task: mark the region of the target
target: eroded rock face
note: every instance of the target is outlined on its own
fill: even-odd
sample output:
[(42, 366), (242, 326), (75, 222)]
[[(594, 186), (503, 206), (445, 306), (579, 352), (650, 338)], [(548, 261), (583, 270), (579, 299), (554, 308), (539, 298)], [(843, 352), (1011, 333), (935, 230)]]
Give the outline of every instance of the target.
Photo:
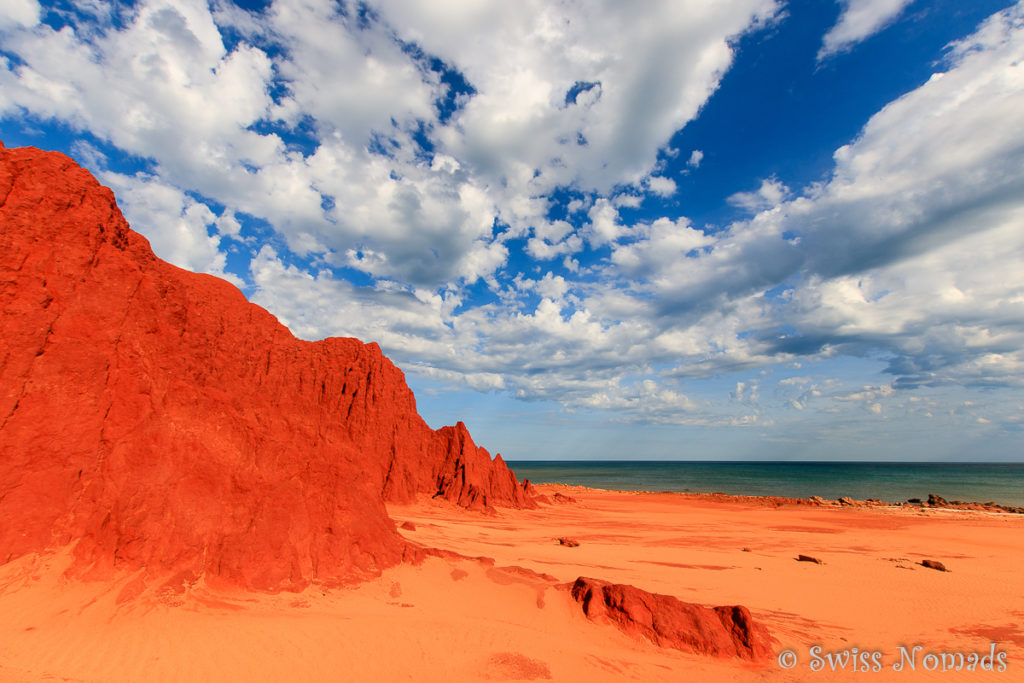
[(581, 606), (588, 618), (598, 621), (609, 621), (626, 633), (642, 636), (661, 646), (699, 654), (721, 657), (738, 657), (743, 659), (760, 661), (772, 657), (772, 640), (766, 629), (752, 619), (749, 610), (742, 606), (725, 606), (712, 608), (683, 602), (672, 596), (650, 593), (629, 585), (613, 584), (591, 578), (579, 577), (571, 588), (571, 595)]
[[(431, 432), (417, 415), (413, 403), (411, 412), (422, 427), (407, 425), (411, 434), (399, 439), (389, 459), (383, 489), (386, 500), (397, 502), (409, 501), (418, 493), (428, 493), (470, 509), (483, 509), (493, 506), (533, 508), (537, 505), (524, 491), (499, 454), (492, 460), (487, 450), (475, 445), (463, 422)], [(409, 447), (411, 437), (413, 448)]]
[(240, 290), (218, 278), (186, 272), (155, 258), (146, 239), (128, 228), (110, 191), (66, 156), (28, 148), (8, 150), (0, 147), (0, 449), (0, 563), (29, 552), (75, 543), (76, 570), (101, 575), (115, 566), (196, 575), (258, 590), (300, 589), (313, 580), (330, 583), (360, 581), (401, 560), (404, 546), (384, 508), (384, 500), (403, 501), (421, 493), (440, 495), (466, 507), (534, 506), (503, 462), (474, 445), (464, 425), (433, 431), (421, 420), (403, 375), (375, 345), (338, 337), (317, 342), (299, 341), (268, 312), (247, 302)]

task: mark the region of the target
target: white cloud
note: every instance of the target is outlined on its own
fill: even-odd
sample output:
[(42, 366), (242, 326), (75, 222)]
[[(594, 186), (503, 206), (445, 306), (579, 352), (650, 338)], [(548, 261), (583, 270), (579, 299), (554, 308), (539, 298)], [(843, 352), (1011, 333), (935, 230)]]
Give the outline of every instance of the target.
[(560, 256), (572, 254), (578, 252), (583, 249), (583, 240), (579, 236), (574, 234), (563, 241), (555, 243), (550, 243), (545, 240), (534, 237), (529, 239), (526, 246), (527, 253), (533, 258), (544, 261), (554, 259)]
[(760, 387), (758, 382), (754, 381), (738, 381), (733, 392), (729, 395), (733, 401), (751, 406), (756, 406), (760, 398)]
[(895, 19), (912, 0), (839, 0), (842, 6), (842, 10), (837, 22), (823, 37), (823, 43), (818, 55), (819, 60), (851, 48), (855, 44), (862, 41), (880, 31)]
[[(1012, 112), (1024, 109), (1024, 12), (1018, 6), (989, 20), (974, 36), (954, 46), (948, 71), (884, 108), (872, 118), (855, 141), (837, 151), (833, 177), (793, 200), (779, 180), (769, 179), (755, 192), (735, 197), (735, 204), (764, 211), (753, 218), (711, 235), (657, 222), (645, 231), (622, 225), (607, 207), (596, 204), (591, 229), (613, 245), (611, 264), (602, 274), (611, 283), (605, 289), (591, 288), (586, 306), (618, 320), (647, 320), (649, 358), (656, 359), (671, 350), (679, 363), (671, 373), (695, 378), (804, 356), (822, 358), (887, 354), (896, 387), (945, 386), (1018, 386), (1024, 383), (1024, 288), (1018, 276), (1024, 266), (1024, 128)], [(766, 299), (763, 293), (791, 281), (785, 293)], [(804, 406), (815, 397), (812, 389), (791, 399)], [(771, 332), (785, 326), (796, 332)]]
[(661, 176), (652, 176), (647, 179), (647, 186), (650, 192), (663, 198), (671, 197), (677, 191), (677, 185), (672, 179)]
[(699, 230), (692, 228), (686, 219), (675, 221), (664, 218), (657, 220), (648, 227), (644, 225), (638, 229), (643, 238), (633, 243), (615, 245), (611, 257), (612, 262), (620, 268), (622, 272), (632, 277), (641, 276), (647, 278), (659, 274), (672, 265), (678, 263), (693, 251), (714, 243), (715, 240)]
[(1014, 113), (1024, 107), (1024, 7), (1018, 5), (989, 19), (973, 36), (953, 46), (950, 69), (876, 113), (855, 142), (836, 151), (836, 169), (830, 182), (762, 217), (775, 223), (778, 236), (786, 229), (800, 234), (804, 278), (780, 313), (809, 339), (855, 349), (886, 349), (896, 355), (889, 369), (904, 386), (939, 383), (1017, 384), (1020, 380), (1024, 286), (1017, 275), (1024, 270), (1024, 240), (1019, 228), (1024, 222), (1024, 127)]
[(40, 14), (40, 8), (36, 0), (6, 0), (0, 8), (0, 31), (14, 28), (35, 26), (39, 22)]
[(687, 166), (693, 168), (698, 168), (700, 165), (704, 157), (704, 153), (702, 150), (696, 149), (692, 151), (690, 156), (687, 162)]
[(589, 243), (594, 247), (603, 245), (616, 239), (623, 233), (625, 227), (619, 224), (619, 213), (613, 204), (606, 199), (602, 198), (597, 200), (588, 213), (589, 223), (583, 231)]
[(288, 57), (277, 62), (280, 73), (289, 83), (289, 96), (278, 109), (287, 118), (311, 115), (323, 131), (339, 135), (348, 146), (357, 148), (370, 140), (374, 133), (390, 137), (422, 120), (433, 119), (433, 102), (440, 88), (437, 77), (419, 69), (388, 32), (378, 28), (360, 29), (360, 20), (356, 12), (340, 13), (336, 3), (325, 0), (305, 0), (301, 2), (276, 2), (271, 6), (269, 26), (288, 49)]
[(458, 67), (478, 92), (456, 115), (457, 126), (439, 132), (445, 151), (468, 162), (481, 176), (531, 195), (569, 184), (606, 194), (616, 184), (637, 184), (653, 168), (658, 149), (700, 109), (732, 59), (728, 39), (776, 12), (775, 3), (758, 0), (734, 0), (710, 4), (664, 0), (645, 4), (643, 13), (616, 3), (602, 5), (600, 12), (584, 3), (571, 2), (555, 5), (537, 0), (513, 3), (496, 0), (473, 3), (422, 3), (405, 0), (383, 0), (380, 4), (384, 17), (401, 35)]
[(791, 194), (789, 188), (775, 178), (763, 179), (759, 188), (752, 192), (739, 192), (728, 197), (727, 201), (732, 205), (753, 213), (778, 205)]

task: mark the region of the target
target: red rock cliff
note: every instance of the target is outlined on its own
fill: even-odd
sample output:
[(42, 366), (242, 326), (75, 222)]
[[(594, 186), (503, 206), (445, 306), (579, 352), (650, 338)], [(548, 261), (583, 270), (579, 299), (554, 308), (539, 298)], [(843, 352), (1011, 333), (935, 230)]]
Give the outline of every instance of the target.
[(375, 345), (338, 337), (317, 342), (299, 341), (268, 312), (246, 301), (240, 290), (219, 278), (187, 272), (156, 259), (145, 239), (127, 226), (110, 191), (63, 154), (0, 147), (0, 544), (0, 563), (29, 552), (75, 543), (76, 568), (101, 574), (116, 566), (214, 577), (244, 587), (263, 590), (300, 589), (311, 581), (344, 582), (364, 579), (401, 560), (403, 544), (384, 508), (384, 500), (402, 501), (426, 492), (468, 507), (533, 506), (503, 462), (474, 445), (463, 424), (432, 431), (419, 416), (403, 375)]

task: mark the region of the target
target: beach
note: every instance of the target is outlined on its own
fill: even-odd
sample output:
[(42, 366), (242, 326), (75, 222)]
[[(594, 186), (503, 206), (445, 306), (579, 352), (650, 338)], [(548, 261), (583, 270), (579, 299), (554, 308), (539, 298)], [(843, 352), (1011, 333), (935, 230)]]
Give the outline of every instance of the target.
[[(606, 491), (548, 484), (535, 489), (549, 501), (535, 510), (468, 510), (424, 496), (412, 504), (388, 504), (388, 512), (412, 546), (437, 550), (412, 555), (374, 580), (349, 587), (263, 594), (211, 588), (206, 583), (151, 585), (138, 596), (128, 589), (139, 573), (99, 582), (64, 579), (69, 551), (20, 557), (0, 567), (0, 681), (150, 681), (539, 680), (586, 681), (773, 680), (1011, 680), (1024, 662), (1024, 600), (1019, 568), (1024, 562), (1024, 515), (947, 509), (821, 505), (767, 498)], [(567, 586), (582, 575), (706, 605), (744, 605), (775, 639), (772, 659), (757, 662), (680, 652), (586, 618)], [(978, 659), (976, 671), (941, 671), (956, 664), (954, 654)], [(921, 566), (925, 559), (943, 563), (945, 572)], [(832, 672), (846, 652), (846, 666)], [(821, 561), (797, 561), (801, 554)]]

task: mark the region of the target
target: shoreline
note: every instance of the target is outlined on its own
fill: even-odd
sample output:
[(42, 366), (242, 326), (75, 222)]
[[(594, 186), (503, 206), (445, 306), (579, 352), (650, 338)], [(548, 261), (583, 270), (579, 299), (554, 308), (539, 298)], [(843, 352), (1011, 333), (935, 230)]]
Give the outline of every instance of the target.
[(1004, 505), (997, 503), (954, 500), (948, 501), (931, 493), (928, 499), (910, 499), (904, 502), (888, 502), (875, 498), (861, 500), (844, 497), (833, 499), (811, 496), (806, 498), (781, 496), (732, 494), (719, 492), (704, 492), (665, 490), (660, 491), (606, 488), (554, 482), (537, 482), (527, 479), (522, 484), (528, 484), (534, 488), (562, 492), (602, 492), (641, 496), (654, 495), (682, 496), (696, 500), (739, 502), (769, 507), (776, 507), (784, 505), (818, 507), (859, 508), (872, 508), (896, 510), (955, 510), (969, 512), (981, 512), (1001, 514), (1024, 514), (1024, 507)]
[(867, 502), (871, 499), (879, 499), (887, 503), (928, 500), (929, 494), (960, 507), (997, 506), (1024, 509), (1024, 462), (1004, 463), (917, 463), (819, 462), (658, 461), (642, 462), (620, 461), (513, 461), (507, 463), (518, 478), (539, 482), (576, 484), (612, 490), (647, 490), (807, 499), (817, 496), (827, 500), (846, 498)]

